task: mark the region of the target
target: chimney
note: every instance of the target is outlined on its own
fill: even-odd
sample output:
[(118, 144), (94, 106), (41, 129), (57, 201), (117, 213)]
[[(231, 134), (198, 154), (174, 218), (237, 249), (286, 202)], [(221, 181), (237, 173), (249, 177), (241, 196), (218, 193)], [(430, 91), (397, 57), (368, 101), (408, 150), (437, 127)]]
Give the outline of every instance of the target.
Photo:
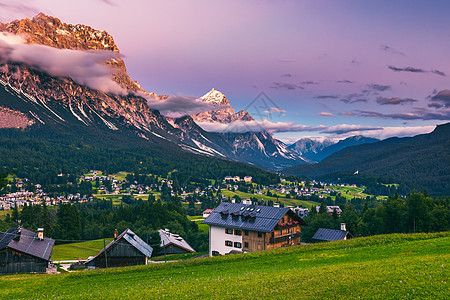
[(346, 223), (341, 223), (341, 229), (342, 231), (346, 231)]
[(44, 238), (44, 229), (42, 228), (38, 228), (38, 238), (39, 240), (43, 240)]
[(117, 239), (118, 235), (118, 231), (119, 230), (115, 229), (114, 234), (114, 239)]

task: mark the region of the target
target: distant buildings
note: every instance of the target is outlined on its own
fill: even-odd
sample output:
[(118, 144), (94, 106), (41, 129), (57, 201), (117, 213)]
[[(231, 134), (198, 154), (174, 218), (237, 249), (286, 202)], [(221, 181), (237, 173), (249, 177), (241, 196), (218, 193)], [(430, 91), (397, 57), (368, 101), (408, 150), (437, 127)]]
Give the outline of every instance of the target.
[(247, 205), (239, 203), (222, 203), (201, 223), (210, 225), (209, 236), (209, 254), (212, 256), (234, 253), (250, 252), (277, 248), (299, 244), (301, 235), (301, 225), (307, 225), (301, 218), (288, 208), (278, 208), (266, 206), (252, 205)]
[(19, 226), (4, 232), (0, 232), (0, 274), (25, 273), (33, 272), (36, 273), (43, 273), (50, 272), (51, 267), (50, 263), (50, 259), (55, 240), (43, 236), (43, 228), (39, 229), (37, 233)]

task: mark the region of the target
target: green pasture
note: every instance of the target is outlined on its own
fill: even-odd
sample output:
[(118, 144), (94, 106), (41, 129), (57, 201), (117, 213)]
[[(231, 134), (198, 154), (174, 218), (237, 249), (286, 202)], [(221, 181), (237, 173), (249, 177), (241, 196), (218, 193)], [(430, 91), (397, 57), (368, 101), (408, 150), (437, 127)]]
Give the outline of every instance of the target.
[(449, 288), (450, 232), (429, 234), (401, 234), (383, 235), (335, 242), (306, 245), (259, 252), (189, 260), (134, 267), (82, 271), (60, 274), (25, 274), (0, 276), (0, 299), (35, 299), (53, 298), (78, 299), (122, 299), (126, 298), (159, 299), (295, 299), (449, 299)]

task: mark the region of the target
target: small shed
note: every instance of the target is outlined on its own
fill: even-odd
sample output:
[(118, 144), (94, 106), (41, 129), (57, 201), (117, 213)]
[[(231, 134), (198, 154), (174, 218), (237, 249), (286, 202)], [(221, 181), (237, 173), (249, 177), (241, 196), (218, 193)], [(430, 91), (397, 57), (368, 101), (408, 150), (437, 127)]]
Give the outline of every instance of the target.
[(319, 228), (312, 238), (313, 240), (320, 241), (327, 241), (327, 242), (331, 241), (346, 240), (350, 234), (348, 231), (342, 230), (338, 230), (323, 228)]
[(170, 254), (195, 253), (196, 252), (182, 237), (177, 234), (172, 233), (167, 229), (163, 230), (163, 229), (158, 230), (161, 240), (160, 248), (161, 247), (161, 253), (158, 254), (162, 254), (165, 247), (165, 254)]
[(44, 237), (42, 228), (39, 229), (37, 233), (19, 226), (9, 230), (0, 233), (0, 274), (25, 273), (33, 272), (40, 273), (46, 273), (50, 263), (50, 258), (55, 241), (49, 237)]
[(148, 261), (152, 254), (153, 248), (145, 242), (137, 235), (129, 229), (126, 229), (125, 231), (116, 237), (94, 257), (88, 260), (85, 264), (87, 269), (100, 268), (119, 267), (139, 265), (144, 265), (148, 263)]

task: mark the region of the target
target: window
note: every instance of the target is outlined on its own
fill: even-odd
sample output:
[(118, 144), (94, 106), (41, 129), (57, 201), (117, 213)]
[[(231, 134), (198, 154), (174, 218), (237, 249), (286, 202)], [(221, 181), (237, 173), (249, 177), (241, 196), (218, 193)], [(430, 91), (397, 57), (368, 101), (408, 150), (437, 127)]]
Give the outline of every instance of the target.
[(225, 230), (226, 235), (227, 234), (233, 234), (233, 229), (227, 228)]
[(234, 245), (235, 248), (242, 248), (242, 244), (239, 242), (235, 242)]
[(212, 256), (218, 256), (219, 254), (219, 252), (217, 251), (212, 251)]
[(262, 233), (260, 232), (258, 232), (258, 238), (261, 238), (262, 237)]
[(284, 218), (282, 218), (282, 223), (286, 223), (284, 221)]
[(237, 228), (234, 232), (235, 235), (241, 235), (241, 230), (237, 230)]
[(290, 234), (290, 229), (289, 228), (286, 230), (288, 234), (289, 232)]
[(247, 230), (245, 230), (244, 233), (247, 237), (249, 235), (249, 231)]
[(282, 229), (280, 229), (279, 235), (282, 235)]
[(232, 241), (225, 241), (225, 246), (230, 246), (231, 248), (232, 244)]
[(244, 242), (244, 248), (248, 248), (249, 246), (248, 242)]

